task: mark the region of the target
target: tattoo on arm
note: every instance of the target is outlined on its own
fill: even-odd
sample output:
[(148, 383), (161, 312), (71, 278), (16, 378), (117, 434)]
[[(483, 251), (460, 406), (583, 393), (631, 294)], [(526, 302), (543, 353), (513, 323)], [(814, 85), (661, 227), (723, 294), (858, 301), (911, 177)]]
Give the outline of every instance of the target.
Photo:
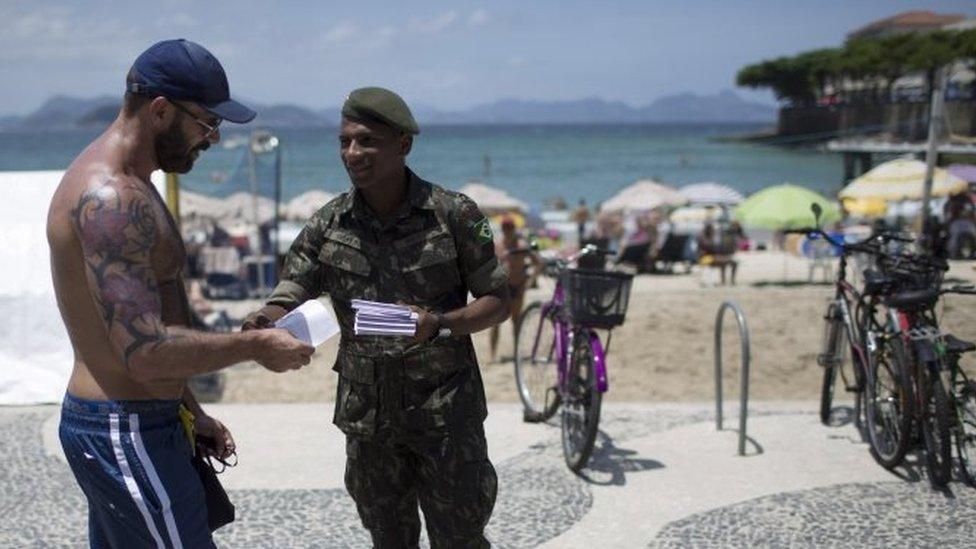
[(113, 180), (83, 193), (72, 213), (72, 219), (81, 242), (90, 288), (108, 329), (110, 338), (122, 349), (124, 362), (128, 365), (132, 355), (146, 345), (155, 348), (168, 339), (167, 332), (161, 320), (161, 303), (156, 281), (150, 260), (150, 252), (156, 240), (157, 222), (149, 197), (136, 185)]

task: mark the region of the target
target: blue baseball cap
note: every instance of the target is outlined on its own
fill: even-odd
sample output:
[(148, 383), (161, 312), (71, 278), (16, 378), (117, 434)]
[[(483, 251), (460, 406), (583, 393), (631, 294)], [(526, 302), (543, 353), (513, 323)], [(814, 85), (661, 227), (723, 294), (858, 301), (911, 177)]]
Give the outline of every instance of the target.
[(257, 115), (253, 110), (230, 98), (228, 81), (220, 63), (210, 52), (200, 45), (186, 39), (172, 39), (156, 43), (141, 54), (134, 62), (127, 76), (126, 89), (129, 93), (144, 94), (157, 94), (170, 99), (194, 102), (212, 114), (234, 123), (247, 123)]

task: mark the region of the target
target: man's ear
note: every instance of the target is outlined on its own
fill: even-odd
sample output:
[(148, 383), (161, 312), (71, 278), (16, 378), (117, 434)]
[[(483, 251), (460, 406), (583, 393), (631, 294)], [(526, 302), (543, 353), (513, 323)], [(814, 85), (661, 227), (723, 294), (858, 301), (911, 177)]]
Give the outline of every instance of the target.
[(161, 96), (157, 96), (151, 101), (147, 107), (147, 113), (150, 122), (154, 128), (161, 129), (168, 128), (172, 122), (173, 117), (176, 116), (176, 110), (167, 98)]
[(411, 152), (412, 148), (413, 136), (409, 134), (405, 133), (400, 133), (400, 152), (403, 157), (407, 156)]

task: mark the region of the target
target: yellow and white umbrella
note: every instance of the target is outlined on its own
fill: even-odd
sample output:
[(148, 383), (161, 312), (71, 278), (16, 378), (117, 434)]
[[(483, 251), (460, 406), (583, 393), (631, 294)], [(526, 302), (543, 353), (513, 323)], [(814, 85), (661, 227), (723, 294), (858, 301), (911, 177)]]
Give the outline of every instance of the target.
[[(879, 199), (887, 201), (918, 200), (922, 198), (926, 168), (926, 164), (918, 160), (907, 158), (900, 158), (879, 165), (861, 176), (851, 181), (838, 195), (842, 200), (853, 199)], [(968, 188), (967, 182), (943, 169), (936, 168), (933, 176), (932, 197), (940, 197), (963, 192)]]
[(887, 203), (884, 199), (875, 197), (868, 197), (866, 198), (845, 198), (841, 200), (844, 208), (849, 214), (858, 217), (874, 218), (883, 217), (886, 213), (888, 209)]

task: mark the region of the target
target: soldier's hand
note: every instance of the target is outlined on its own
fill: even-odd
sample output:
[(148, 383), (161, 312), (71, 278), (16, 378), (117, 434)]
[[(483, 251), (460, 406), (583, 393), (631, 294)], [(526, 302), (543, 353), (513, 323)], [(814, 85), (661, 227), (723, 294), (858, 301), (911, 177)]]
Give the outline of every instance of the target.
[(256, 361), (265, 368), (278, 373), (298, 369), (308, 364), (315, 348), (297, 339), (284, 329), (274, 328), (260, 331), (259, 348)]
[(263, 329), (273, 327), (274, 323), (286, 313), (285, 308), (275, 305), (268, 305), (258, 310), (251, 313), (246, 316), (243, 322), (241, 330), (245, 331), (257, 329)]
[(410, 309), (418, 314), (417, 329), (413, 339), (414, 342), (423, 342), (429, 340), (436, 334), (440, 327), (436, 315), (431, 313), (424, 309), (411, 304)]

